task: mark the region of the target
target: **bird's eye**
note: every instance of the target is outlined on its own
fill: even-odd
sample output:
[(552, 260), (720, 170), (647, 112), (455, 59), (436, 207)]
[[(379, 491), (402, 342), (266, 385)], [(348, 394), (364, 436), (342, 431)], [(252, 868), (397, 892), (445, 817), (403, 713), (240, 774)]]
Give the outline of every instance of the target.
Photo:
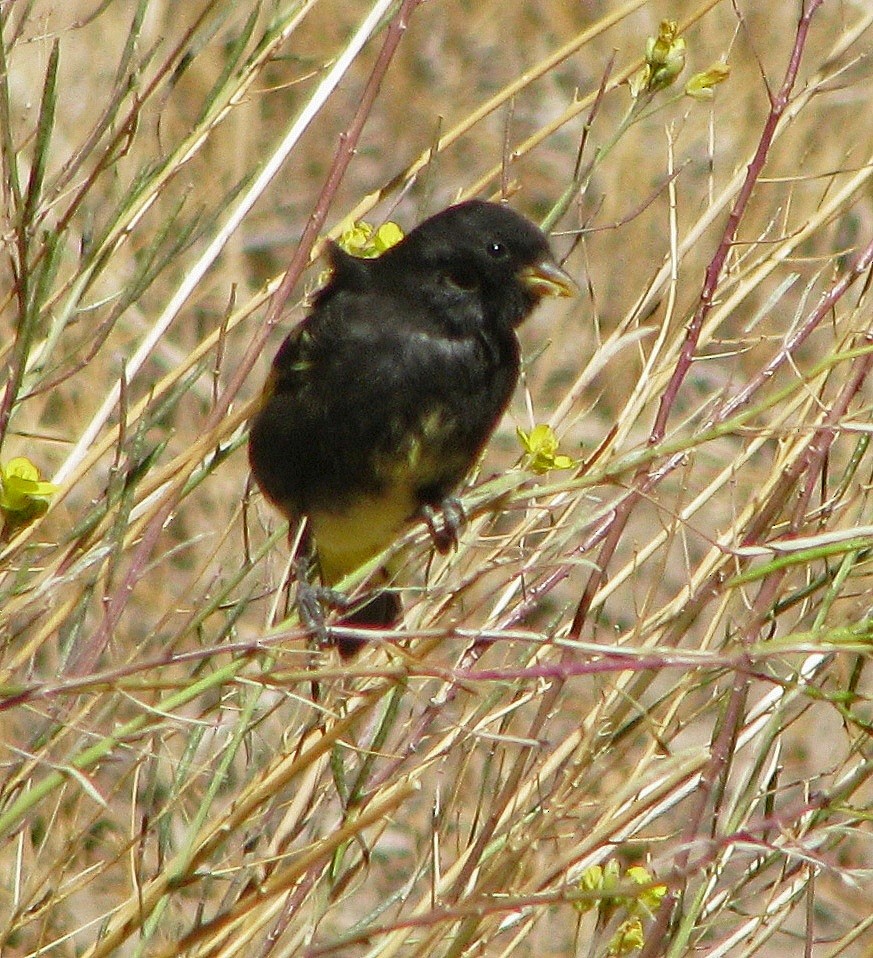
[(505, 257), (508, 253), (508, 250), (505, 244), (499, 241), (491, 241), (488, 246), (488, 252), (493, 258), (497, 259)]

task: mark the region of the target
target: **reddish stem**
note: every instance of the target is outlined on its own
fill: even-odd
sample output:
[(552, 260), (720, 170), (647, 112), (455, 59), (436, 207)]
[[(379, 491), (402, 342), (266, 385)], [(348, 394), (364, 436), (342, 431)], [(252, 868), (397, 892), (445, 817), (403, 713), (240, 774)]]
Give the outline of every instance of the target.
[[(771, 96), (771, 106), (755, 153), (747, 168), (747, 173), (730, 213), (720, 243), (706, 271), (704, 283), (694, 315), (688, 327), (679, 358), (670, 380), (661, 398), (649, 440), (650, 445), (656, 445), (663, 440), (668, 420), (680, 389), (692, 365), (703, 325), (711, 310), (719, 282), (730, 250), (754, 189), (762, 173), (779, 123), (790, 102), (790, 96), (795, 84), (812, 17), (824, 0), (810, 0), (800, 17), (789, 62), (779, 91), (775, 97)], [(666, 473), (664, 467), (649, 466), (640, 470), (635, 477), (632, 489), (600, 527), (598, 537), (604, 537), (594, 572), (590, 575), (577, 607), (569, 634), (571, 638), (579, 638), (595, 596), (606, 581), (608, 568), (632, 512), (638, 501), (652, 485), (656, 475), (662, 478)], [(682, 457), (675, 457), (674, 462), (679, 463)]]
[(255, 336), (224, 393), (215, 405), (204, 428), (208, 430), (217, 426), (227, 414), (227, 410), (251, 371), (268, 337), (281, 318), (288, 299), (310, 261), (312, 249), (323, 227), (337, 190), (355, 153), (359, 140), (374, 104), (387, 71), (412, 14), (422, 0), (403, 0), (400, 9), (390, 23), (384, 42), (361, 97), (358, 108), (347, 130), (343, 132), (325, 183), (281, 283), (271, 299), (263, 325)]
[[(230, 405), (252, 368), (272, 329), (280, 319), (287, 300), (308, 262), (311, 249), (325, 220), (332, 201), (351, 160), (392, 58), (407, 27), (410, 15), (422, 0), (404, 0), (397, 14), (392, 20), (380, 52), (349, 128), (343, 133), (325, 184), (280, 286), (272, 298), (263, 327), (258, 332), (226, 390), (216, 401), (204, 426), (204, 433), (216, 428), (227, 414)], [(121, 586), (108, 598), (103, 620), (100, 626), (75, 658), (76, 662), (75, 674), (82, 675), (85, 665), (94, 666), (125, 608), (136, 581), (140, 578), (157, 543), (161, 531), (176, 507), (186, 476), (179, 476), (173, 489), (167, 490), (162, 503), (150, 520), (132, 556)]]

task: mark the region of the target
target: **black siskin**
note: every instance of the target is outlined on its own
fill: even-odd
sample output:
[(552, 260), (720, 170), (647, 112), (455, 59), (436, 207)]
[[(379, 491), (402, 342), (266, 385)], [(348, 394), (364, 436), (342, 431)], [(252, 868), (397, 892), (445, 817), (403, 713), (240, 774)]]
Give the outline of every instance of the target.
[[(473, 200), (449, 208), (423, 222), (396, 245), (374, 260), (352, 257), (333, 244), (330, 249), (331, 279), (316, 295), (309, 315), (284, 341), (273, 362), (260, 407), (251, 422), (249, 457), (253, 475), (265, 496), (290, 520), (308, 516), (308, 530), (323, 585), (331, 586), (387, 547), (412, 518), (427, 517), (433, 530), (433, 512), (442, 508), (449, 519), (448, 498), (473, 466), (510, 400), (520, 372), (520, 349), (515, 330), (544, 296), (571, 296), (576, 284), (557, 264), (542, 231), (506, 206)], [(396, 596), (384, 591), (344, 621), (355, 624), (390, 625), (400, 612)]]

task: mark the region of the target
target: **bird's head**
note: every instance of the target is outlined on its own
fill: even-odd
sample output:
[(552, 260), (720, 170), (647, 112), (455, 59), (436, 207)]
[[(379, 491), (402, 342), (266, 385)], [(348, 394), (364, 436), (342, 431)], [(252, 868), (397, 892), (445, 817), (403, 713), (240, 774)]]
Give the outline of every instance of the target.
[(519, 325), (542, 298), (550, 296), (571, 296), (576, 290), (576, 284), (557, 262), (542, 231), (527, 219), (504, 205), (478, 200), (471, 200), (448, 208), (423, 222), (380, 258), (386, 267), (402, 261), (406, 268), (401, 270), (390, 269), (390, 276), (403, 276), (403, 281), (418, 285), (423, 295), (442, 296), (448, 301), (474, 303), (487, 320), (512, 327)]

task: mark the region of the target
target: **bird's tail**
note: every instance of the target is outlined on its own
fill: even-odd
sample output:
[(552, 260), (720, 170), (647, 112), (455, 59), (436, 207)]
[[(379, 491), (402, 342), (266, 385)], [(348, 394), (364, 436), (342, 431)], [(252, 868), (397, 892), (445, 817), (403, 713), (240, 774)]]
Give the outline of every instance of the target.
[[(403, 609), (399, 595), (389, 589), (379, 587), (380, 583), (387, 583), (390, 577), (387, 570), (383, 569), (381, 575), (372, 577), (371, 583), (374, 587), (373, 591), (362, 596), (360, 602), (340, 619), (337, 625), (360, 629), (392, 629), (399, 622)], [(346, 659), (358, 653), (367, 643), (366, 638), (338, 635), (334, 638), (341, 657)]]
[[(387, 629), (393, 628), (400, 620), (402, 609), (399, 594), (386, 589), (379, 589), (363, 598), (362, 603), (343, 616), (338, 625), (356, 628)], [(335, 639), (338, 650), (342, 658), (348, 658), (356, 654), (368, 642), (365, 638), (337, 635)]]

